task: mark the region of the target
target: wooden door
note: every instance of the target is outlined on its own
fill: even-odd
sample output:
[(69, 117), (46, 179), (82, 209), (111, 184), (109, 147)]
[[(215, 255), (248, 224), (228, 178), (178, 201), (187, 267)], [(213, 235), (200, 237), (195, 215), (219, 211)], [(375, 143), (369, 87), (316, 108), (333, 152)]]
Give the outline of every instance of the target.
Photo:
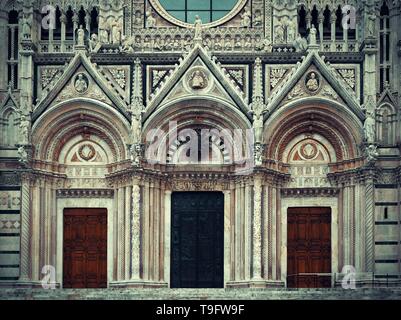
[(64, 214), (64, 246), (63, 273), (63, 288), (107, 288), (107, 209), (65, 209)]
[(288, 235), (287, 250), (287, 287), (309, 288), (331, 287), (331, 251), (331, 208), (289, 208), (288, 212), (287, 237)]
[(223, 288), (224, 282), (224, 194), (217, 192), (178, 192), (172, 194), (172, 223), (171, 242), (172, 246), (171, 269), (171, 288)]

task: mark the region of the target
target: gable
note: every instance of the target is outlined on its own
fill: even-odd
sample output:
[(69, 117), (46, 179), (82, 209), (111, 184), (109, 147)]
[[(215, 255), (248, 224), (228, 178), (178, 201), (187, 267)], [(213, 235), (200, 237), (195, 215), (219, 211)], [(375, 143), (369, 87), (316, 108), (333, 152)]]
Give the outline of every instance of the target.
[(104, 102), (114, 107), (128, 118), (127, 108), (129, 103), (120, 97), (121, 89), (116, 86), (110, 85), (104, 76), (105, 72), (98, 71), (97, 67), (91, 63), (85, 54), (78, 52), (67, 67), (64, 70), (62, 74), (57, 76), (56, 81), (50, 84), (43, 90), (41, 99), (34, 109), (32, 117), (34, 121), (48, 108), (58, 103), (69, 99), (84, 98), (93, 99)]
[(246, 96), (236, 82), (222, 66), (217, 62), (215, 57), (211, 57), (201, 46), (197, 45), (188, 55), (181, 59), (174, 69), (170, 69), (158, 86), (150, 96), (145, 113), (145, 117), (149, 115), (158, 107), (174, 100), (184, 99), (187, 97), (218, 98), (230, 103), (246, 113), (248, 112), (248, 102)]
[[(288, 72), (284, 75), (284, 79), (280, 79), (280, 85), (276, 90), (272, 91), (268, 101), (268, 106), (270, 113), (290, 100), (319, 96), (323, 96), (327, 99), (341, 103), (346, 108), (350, 109), (361, 121), (365, 119), (365, 116), (355, 93), (352, 89), (329, 63), (325, 63), (316, 50), (311, 50), (305, 58)], [(320, 79), (319, 87), (314, 90), (309, 90), (307, 84), (310, 79), (305, 78), (312, 73), (313, 71)]]

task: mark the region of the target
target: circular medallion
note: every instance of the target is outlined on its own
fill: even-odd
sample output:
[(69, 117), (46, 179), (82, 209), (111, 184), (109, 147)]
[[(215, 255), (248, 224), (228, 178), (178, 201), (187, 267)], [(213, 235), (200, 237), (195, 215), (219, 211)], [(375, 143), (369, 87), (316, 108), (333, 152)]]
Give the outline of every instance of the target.
[(314, 94), (318, 92), (320, 88), (321, 84), (321, 79), (320, 75), (316, 72), (314, 71), (310, 71), (305, 77), (305, 87), (309, 92), (310, 93)]
[(92, 145), (88, 144), (84, 144), (79, 148), (78, 153), (81, 158), (86, 161), (89, 161), (93, 159), (96, 155), (96, 151)]
[(304, 144), (303, 144), (300, 149), (302, 157), (306, 158), (304, 159), (310, 160), (316, 157), (318, 151), (316, 145), (308, 142)]
[(83, 94), (81, 93), (85, 93), (88, 89), (89, 85), (89, 81), (87, 76), (83, 73), (79, 73), (75, 78), (74, 83), (74, 87), (77, 92)]
[(213, 81), (208, 74), (208, 71), (202, 67), (195, 67), (190, 70), (189, 71), (186, 76), (185, 86), (187, 90), (191, 91), (195, 91), (203, 93), (207, 91), (212, 87)]

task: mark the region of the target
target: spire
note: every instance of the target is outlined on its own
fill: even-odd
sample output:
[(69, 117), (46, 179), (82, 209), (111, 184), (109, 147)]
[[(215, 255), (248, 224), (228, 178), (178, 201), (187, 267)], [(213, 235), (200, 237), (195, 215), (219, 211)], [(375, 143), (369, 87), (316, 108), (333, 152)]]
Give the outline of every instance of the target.
[(142, 66), (141, 62), (139, 58), (138, 57), (135, 61), (133, 80), (133, 94), (131, 104), (131, 112), (135, 113), (140, 112), (142, 112), (144, 108), (143, 102), (142, 77)]

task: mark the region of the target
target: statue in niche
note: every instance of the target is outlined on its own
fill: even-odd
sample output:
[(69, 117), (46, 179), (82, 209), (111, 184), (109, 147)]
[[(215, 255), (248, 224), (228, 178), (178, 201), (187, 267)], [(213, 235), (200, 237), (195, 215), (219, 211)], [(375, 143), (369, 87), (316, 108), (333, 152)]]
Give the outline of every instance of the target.
[(85, 44), (85, 30), (84, 30), (82, 25), (81, 24), (77, 32), (77, 45), (80, 46), (84, 46)]
[(88, 88), (88, 84), (89, 82), (86, 76), (82, 73), (77, 76), (77, 77), (74, 84), (75, 89), (78, 93), (82, 93), (86, 92)]
[(314, 72), (312, 72), (307, 75), (305, 80), (306, 82), (306, 88), (311, 92), (315, 92), (319, 89), (319, 85), (320, 83), (319, 76)]
[(111, 25), (112, 43), (113, 44), (120, 44), (121, 42), (121, 35), (122, 37), (121, 30), (121, 23), (117, 20), (119, 19), (115, 19), (112, 23)]
[(293, 20), (290, 20), (287, 24), (287, 43), (292, 44), (294, 42), (296, 35), (296, 26)]
[(206, 77), (202, 71), (198, 70), (197, 70), (192, 74), (190, 82), (191, 89), (192, 88), (197, 90), (206, 88), (207, 84), (207, 80)]
[(152, 10), (149, 7), (149, 9), (146, 13), (146, 24), (148, 28), (155, 28), (156, 26), (156, 19), (154, 18)]
[(31, 37), (31, 24), (26, 16), (24, 16), (22, 24), (22, 34), (24, 39), (30, 39)]
[(154, 41), (154, 45), (153, 46), (154, 50), (158, 51), (162, 51), (163, 47), (163, 45), (162, 40), (160, 36), (156, 36)]
[(373, 112), (367, 111), (367, 113), (364, 125), (364, 130), (365, 138), (368, 143), (372, 143), (375, 142), (375, 125), (376, 127), (375, 120), (373, 114)]
[(99, 41), (104, 44), (109, 44), (110, 39), (109, 38), (108, 24), (106, 24), (105, 19), (101, 17), (100, 16), (99, 23)]
[(278, 43), (284, 43), (284, 28), (280, 20), (279, 22), (275, 28), (275, 42)]
[(249, 9), (250, 8), (246, 7), (243, 14), (241, 14), (241, 27), (246, 28), (252, 27), (251, 26), (251, 14)]
[(137, 26), (141, 26), (142, 24), (142, 16), (141, 11), (137, 10), (136, 12), (135, 10), (135, 15), (134, 24)]
[(375, 14), (373, 13), (368, 13), (367, 18), (367, 34), (369, 37), (373, 37), (375, 36), (376, 24), (376, 18), (377, 18)]
[(195, 31), (194, 40), (195, 42), (199, 42), (202, 43), (202, 24), (203, 24), (201, 19), (199, 15), (196, 15), (195, 18), (194, 27)]
[(254, 25), (257, 26), (262, 26), (262, 15), (260, 10), (258, 10), (255, 12), (254, 19)]

